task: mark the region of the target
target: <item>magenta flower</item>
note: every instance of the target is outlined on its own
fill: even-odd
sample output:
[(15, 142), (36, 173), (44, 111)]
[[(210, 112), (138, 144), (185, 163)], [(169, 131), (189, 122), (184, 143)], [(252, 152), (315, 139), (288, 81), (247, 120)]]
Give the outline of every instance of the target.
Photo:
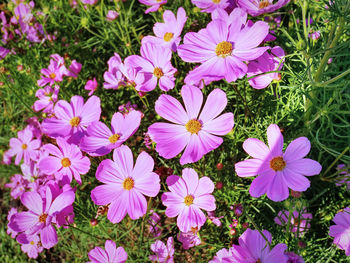
[(0, 47), (0, 60), (5, 58), (10, 52), (10, 50), (5, 48), (1, 46)]
[(98, 156), (105, 155), (109, 153), (114, 149), (119, 147), (123, 143), (136, 132), (139, 127), (141, 120), (141, 113), (134, 110), (124, 116), (122, 113), (118, 112), (113, 115), (111, 124), (112, 128), (112, 132), (103, 122), (95, 122), (90, 125), (87, 130), (87, 134), (82, 140), (80, 144), (80, 148), (84, 151)]
[(120, 87), (121, 86), (125, 85), (125, 78), (120, 68), (122, 64), (122, 61), (119, 55), (120, 54), (114, 53), (114, 56), (109, 59), (108, 62), (108, 69), (109, 70), (104, 73), (104, 81), (105, 79), (104, 88), (107, 89), (116, 89)]
[[(149, 225), (149, 230), (153, 235), (153, 237), (159, 237), (161, 235), (162, 231), (162, 229), (158, 227), (161, 226), (161, 219), (159, 215), (155, 212), (153, 212), (150, 216), (148, 221)], [(151, 210), (150, 212), (152, 212)]]
[(253, 16), (258, 16), (262, 14), (267, 13), (273, 12), (280, 8), (289, 3), (290, 0), (278, 0), (277, 2), (273, 0), (237, 0), (237, 5), (243, 9), (249, 14)]
[(163, 91), (167, 91), (174, 88), (175, 82), (174, 74), (176, 70), (171, 63), (171, 56), (172, 54), (170, 49), (154, 45), (150, 43), (146, 43), (141, 46), (141, 56), (133, 55), (129, 57), (129, 61), (130, 65), (138, 70), (138, 80), (136, 80), (136, 84), (137, 84), (135, 88), (139, 91), (147, 92), (153, 90), (157, 85), (158, 82), (160, 87)]
[(337, 213), (333, 219), (333, 222), (337, 225), (334, 225), (330, 226), (330, 231), (329, 235), (334, 238), (333, 243), (341, 249), (345, 251), (346, 256), (350, 256), (350, 208), (346, 207), (343, 211)]
[(103, 248), (97, 246), (88, 253), (89, 258), (91, 261), (87, 263), (105, 263), (109, 262), (114, 263), (123, 263), (127, 261), (128, 256), (123, 247), (120, 247), (116, 248), (116, 244), (112, 241), (108, 239), (105, 243), (105, 249), (101, 249)]
[(309, 153), (311, 147), (310, 142), (306, 137), (300, 137), (292, 141), (286, 149), (285, 153), (283, 153), (283, 136), (279, 128), (276, 124), (272, 124), (267, 128), (268, 147), (260, 140), (253, 138), (249, 138), (243, 143), (243, 147), (246, 152), (254, 158), (236, 163), (235, 168), (237, 175), (241, 177), (259, 176), (252, 181), (252, 183), (249, 191), (252, 197), (259, 197), (266, 193), (268, 198), (274, 201), (281, 201), (287, 199), (289, 195), (288, 188), (298, 192), (306, 191), (310, 185), (310, 181), (304, 176), (311, 176), (319, 174), (322, 168), (318, 162), (304, 157)]
[(304, 259), (303, 258), (303, 257), (298, 255), (293, 252), (285, 252), (285, 254), (287, 257), (287, 263), (305, 263)]
[(29, 164), (30, 164), (30, 160), (36, 160), (36, 159), (38, 155), (38, 149), (40, 148), (41, 142), (38, 138), (33, 140), (33, 134), (31, 130), (27, 128), (23, 130), (18, 132), (18, 138), (11, 138), (9, 142), (10, 147), (9, 151), (9, 155), (11, 156), (15, 156), (16, 154), (15, 164), (18, 166), (23, 157), (24, 163)]
[(69, 67), (69, 69), (67, 75), (68, 76), (75, 78), (77, 78), (77, 77), (81, 70), (82, 66), (83, 65), (75, 60), (74, 59)]
[(139, 0), (139, 2), (145, 5), (152, 6), (148, 8), (145, 12), (145, 14), (149, 14), (148, 13), (157, 11), (160, 7), (162, 5), (166, 4), (167, 2), (167, 0)]
[(56, 82), (60, 82), (63, 80), (63, 76), (61, 66), (56, 60), (51, 59), (48, 68), (41, 69), (41, 75), (42, 73), (41, 80), (40, 78), (37, 82), (38, 86), (42, 87), (48, 84), (51, 86)]
[(215, 211), (209, 211), (208, 214), (208, 219), (214, 224), (219, 227), (223, 224), (221, 223), (220, 219), (221, 219), (225, 216), (217, 217), (216, 216)]
[(161, 46), (166, 48), (170, 48), (172, 51), (176, 52), (178, 46), (181, 40), (181, 33), (185, 23), (187, 19), (186, 14), (184, 8), (180, 7), (177, 12), (177, 17), (169, 10), (164, 11), (163, 15), (164, 23), (156, 23), (153, 28), (153, 31), (156, 36), (145, 36), (142, 40), (142, 45), (147, 44), (145, 43), (150, 43), (157, 46)]
[(90, 96), (94, 93), (97, 88), (98, 84), (95, 77), (94, 76), (93, 80), (88, 80), (85, 86), (84, 87), (85, 90), (90, 90), (89, 94), (87, 95)]
[(28, 235), (32, 235), (39, 232), (41, 241), (43, 247), (49, 249), (58, 243), (56, 231), (52, 224), (52, 221), (56, 214), (74, 202), (75, 196), (74, 191), (65, 191), (54, 199), (52, 197), (51, 189), (47, 186), (45, 199), (40, 196), (37, 192), (27, 192), (22, 195), (21, 198), (22, 203), (29, 211), (19, 213), (12, 216), (9, 226), (17, 232), (24, 232)]
[(281, 73), (275, 73), (261, 74), (263, 73), (273, 71), (280, 71), (283, 66), (283, 62), (285, 54), (282, 48), (278, 46), (271, 49), (271, 54), (267, 51), (261, 56), (255, 60), (250, 62), (248, 65), (248, 69), (247, 76), (249, 78), (256, 75), (260, 75), (255, 77), (248, 80), (249, 84), (256, 89), (261, 89), (265, 88), (274, 80), (281, 80)]
[[(307, 212), (305, 207), (301, 213), (300, 213), (296, 210), (292, 213), (290, 223), (290, 231), (296, 235), (298, 234), (299, 237), (303, 236), (310, 228), (310, 222), (312, 218), (312, 214)], [(279, 225), (286, 227), (288, 223), (289, 215), (289, 211), (285, 210), (283, 210), (278, 213), (277, 217), (274, 218), (274, 222)]]
[(177, 237), (178, 239), (182, 244), (183, 249), (186, 250), (187, 250), (192, 247), (197, 246), (201, 244), (201, 240), (199, 234), (199, 229), (197, 228), (191, 228), (191, 230), (187, 232), (180, 232)]
[[(9, 236), (10, 234), (12, 238), (15, 238), (17, 236), (18, 232), (14, 230), (10, 227), (10, 224), (8, 224), (7, 227), (7, 233)], [(10, 222), (13, 215), (17, 214), (18, 213), (17, 209), (12, 207), (9, 211), (8, 214), (7, 218), (8, 222)]]
[(26, 190), (26, 189), (28, 186), (29, 181), (24, 178), (21, 174), (14, 174), (11, 178), (11, 183), (5, 184), (5, 187), (10, 188), (11, 188), (11, 197), (15, 199), (19, 198)]
[(43, 252), (43, 248), (40, 244), (40, 239), (38, 235), (37, 234), (31, 235), (26, 235), (22, 233), (22, 234), (19, 235), (16, 240), (21, 244), (21, 250), (28, 255), (29, 258), (37, 258), (39, 253)]
[(182, 232), (187, 232), (196, 227), (200, 228), (206, 222), (206, 218), (201, 209), (208, 211), (213, 211), (216, 209), (214, 196), (210, 194), (214, 191), (214, 184), (209, 177), (203, 177), (198, 180), (198, 175), (193, 168), (184, 168), (181, 177), (174, 175), (169, 176), (166, 181), (170, 192), (163, 193), (162, 200), (163, 205), (167, 207), (165, 213), (170, 218), (178, 216), (177, 219), (177, 225)]
[(83, 156), (78, 146), (71, 144), (67, 143), (63, 138), (57, 138), (56, 140), (58, 147), (52, 144), (47, 144), (42, 147), (51, 155), (41, 159), (39, 166), (40, 170), (45, 173), (50, 175), (53, 174), (55, 175), (56, 179), (61, 180), (63, 176), (67, 175), (71, 182), (73, 176), (80, 185), (81, 183), (81, 179), (80, 175), (85, 174), (89, 171), (90, 167), (90, 162), (89, 157)]
[(144, 152), (139, 155), (133, 167), (133, 156), (129, 147), (123, 145), (113, 151), (113, 161), (108, 159), (101, 162), (96, 173), (96, 178), (106, 184), (95, 187), (91, 193), (91, 197), (96, 205), (105, 205), (110, 204), (109, 207), (107, 217), (112, 223), (119, 223), (125, 216), (128, 213), (131, 219), (136, 220), (145, 214), (147, 209), (147, 202), (144, 195), (154, 197), (159, 193), (160, 187), (160, 180), (158, 175), (153, 172), (154, 162), (150, 155)]
[(229, 250), (226, 249), (226, 248), (222, 248), (224, 249), (219, 250), (213, 258), (209, 263), (235, 263), (238, 262), (234, 260), (233, 257), (231, 249)]
[(106, 18), (108, 21), (112, 21), (116, 19), (119, 15), (119, 14), (118, 12), (113, 10), (109, 10), (106, 16)]
[(347, 186), (348, 191), (350, 188), (350, 172), (349, 170), (350, 166), (346, 166), (345, 164), (339, 164), (336, 169), (337, 169), (337, 173), (338, 175), (336, 179), (336, 186), (348, 185)]
[(173, 263), (174, 261), (173, 257), (175, 251), (174, 246), (174, 242), (173, 237), (169, 237), (167, 241), (167, 245), (165, 245), (162, 241), (158, 240), (155, 241), (155, 243), (151, 244), (151, 250), (156, 254), (154, 255), (150, 255), (149, 258), (152, 262), (167, 263)]
[(224, 9), (230, 6), (230, 0), (191, 0), (192, 3), (197, 6), (197, 7), (202, 9), (202, 12), (211, 13), (215, 10), (218, 9)]
[[(278, 243), (274, 248), (270, 250), (270, 246), (261, 234), (256, 230), (247, 229), (238, 239), (239, 245), (235, 245), (230, 249), (233, 256), (234, 262), (255, 263), (257, 262), (262, 263), (287, 263), (287, 256), (283, 253), (287, 248), (286, 244)], [(262, 232), (269, 242), (271, 244), (272, 239), (271, 235), (267, 230), (263, 230)]]
[(38, 112), (39, 111), (43, 110), (43, 112), (47, 113), (51, 113), (53, 110), (54, 104), (57, 100), (58, 96), (59, 88), (58, 84), (57, 86), (56, 84), (54, 88), (47, 86), (45, 88), (37, 90), (36, 94), (34, 95), (40, 100), (35, 101), (33, 107), (34, 111)]
[(245, 62), (256, 59), (262, 55), (269, 47), (258, 47), (263, 41), (268, 34), (269, 30), (268, 23), (261, 21), (255, 22), (251, 27), (245, 26), (247, 14), (237, 7), (232, 12), (228, 21), (220, 19), (215, 19), (208, 24), (206, 28), (201, 30), (197, 33), (191, 32), (187, 33), (184, 37), (184, 43), (178, 47), (178, 53), (182, 60), (189, 62), (200, 63), (202, 64), (190, 72), (185, 79), (186, 85), (197, 85), (203, 79), (207, 85), (210, 81), (225, 79), (229, 82), (235, 81), (238, 78), (243, 78), (248, 69)]
[(224, 135), (230, 132), (234, 125), (233, 114), (227, 113), (217, 116), (223, 111), (227, 103), (226, 93), (219, 89), (215, 89), (209, 94), (206, 102), (200, 114), (199, 113), (202, 107), (203, 95), (199, 88), (193, 87), (183, 86), (181, 93), (185, 106), (186, 112), (180, 102), (171, 96), (162, 94), (156, 102), (155, 107), (156, 112), (162, 117), (174, 123), (154, 123), (148, 128), (148, 132), (153, 141), (157, 143), (156, 150), (161, 156), (167, 159), (175, 158), (185, 147), (185, 150), (180, 160), (180, 165), (196, 162), (209, 152), (215, 149), (221, 145), (223, 140), (220, 136)]
[(55, 117), (47, 118), (43, 120), (42, 127), (43, 133), (55, 138), (60, 137), (64, 137), (70, 143), (78, 144), (83, 136), (85, 135), (86, 129), (91, 123), (99, 120), (101, 112), (100, 103), (100, 99), (95, 96), (91, 96), (84, 105), (84, 99), (80, 96), (72, 96), (70, 104), (63, 100), (58, 101), (54, 108)]

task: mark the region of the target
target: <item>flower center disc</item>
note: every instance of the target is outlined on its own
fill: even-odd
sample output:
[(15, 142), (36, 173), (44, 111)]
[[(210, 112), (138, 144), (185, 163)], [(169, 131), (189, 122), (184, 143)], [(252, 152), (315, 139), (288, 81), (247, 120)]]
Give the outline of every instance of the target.
[(131, 190), (134, 186), (134, 180), (131, 178), (129, 177), (125, 179), (123, 183), (123, 188), (126, 190)]
[(262, 9), (260, 8), (265, 8), (269, 6), (271, 4), (266, 0), (264, 0), (259, 3), (259, 8)]
[(196, 134), (201, 130), (202, 126), (201, 122), (197, 120), (196, 120), (192, 119), (194, 120), (189, 120), (187, 124), (186, 123), (185, 127), (187, 130), (188, 131), (192, 134)]
[(33, 245), (34, 245), (34, 241), (31, 241), (30, 244)]
[(222, 1), (220, 0), (212, 0), (213, 3), (218, 4)]
[(78, 126), (80, 122), (80, 118), (78, 117), (73, 117), (69, 122), (72, 127), (77, 127)]
[(270, 167), (275, 171), (281, 171), (285, 168), (286, 164), (283, 158), (283, 157), (280, 156), (278, 157), (273, 158), (270, 162)]
[(230, 42), (224, 41), (222, 42), (220, 42), (216, 47), (215, 51), (217, 56), (223, 57), (227, 57), (227, 56), (231, 55), (233, 48), (232, 44)]
[(109, 137), (109, 141), (113, 144), (117, 142), (120, 137), (120, 135), (118, 134), (114, 134)]
[(48, 76), (52, 79), (54, 79), (56, 76), (56, 74), (54, 73), (52, 73)]
[(24, 150), (27, 149), (28, 145), (27, 147), (27, 144), (22, 144), (22, 147), (20, 147)]
[(46, 223), (46, 220), (48, 216), (48, 214), (44, 213), (43, 214), (39, 216), (39, 222), (44, 223)]
[(62, 166), (64, 167), (68, 167), (72, 164), (71, 163), (69, 159), (65, 157), (65, 159), (64, 157), (61, 161)]
[(170, 32), (166, 32), (164, 35), (163, 40), (164, 38), (164, 41), (168, 42), (173, 38), (174, 34)]
[(158, 67), (157, 67), (155, 69), (154, 67), (154, 71), (153, 74), (158, 78), (162, 77), (164, 74), (162, 70)]
[(187, 195), (184, 199), (184, 203), (188, 206), (189, 206), (193, 203), (194, 197), (191, 195)]
[(254, 263), (261, 263), (261, 259), (259, 259)]

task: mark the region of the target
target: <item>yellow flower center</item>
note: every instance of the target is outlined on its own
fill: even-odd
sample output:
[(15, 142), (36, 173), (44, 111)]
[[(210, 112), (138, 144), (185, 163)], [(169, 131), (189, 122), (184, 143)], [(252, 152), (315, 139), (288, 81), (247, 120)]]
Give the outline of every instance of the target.
[(30, 244), (33, 245), (34, 245), (34, 241), (31, 241)]
[(125, 179), (123, 183), (123, 188), (126, 190), (131, 190), (134, 186), (134, 180), (131, 178), (129, 177)]
[(69, 124), (73, 127), (77, 127), (78, 126), (80, 122), (80, 118), (78, 117), (73, 117), (69, 122)]
[(26, 145), (28, 144), (22, 144), (22, 147), (20, 147), (24, 150), (26, 150), (28, 146)]
[(54, 73), (52, 73), (48, 76), (52, 79), (54, 79), (56, 76), (56, 74)]
[(164, 41), (168, 42), (173, 38), (174, 34), (170, 32), (166, 32), (164, 35), (163, 40), (164, 38)]
[(187, 195), (184, 199), (184, 203), (188, 206), (189, 206), (193, 203), (194, 197), (191, 195)]
[(69, 159), (65, 157), (65, 159), (64, 157), (61, 161), (62, 166), (64, 167), (68, 167), (72, 164), (71, 163)]
[(270, 167), (275, 171), (281, 171), (285, 168), (286, 164), (283, 158), (284, 157), (279, 156), (274, 158), (270, 161)]
[(202, 126), (201, 122), (197, 120), (193, 119), (191, 120), (189, 120), (185, 126), (185, 127), (187, 130), (188, 131), (192, 134), (196, 134), (201, 130)]
[(156, 76), (158, 78), (162, 77), (164, 74), (162, 70), (158, 67), (157, 67), (155, 68), (154, 69), (154, 73), (153, 71), (154, 76)]
[(44, 223), (46, 223), (46, 220), (48, 216), (48, 214), (44, 213), (43, 214), (39, 216), (39, 222)]
[(262, 8), (265, 8), (269, 6), (270, 5), (269, 1), (265, 0), (261, 1), (260, 0), (259, 6), (260, 10)]
[(117, 142), (120, 137), (120, 135), (118, 134), (114, 134), (109, 137), (109, 141), (114, 144), (115, 143)]
[(218, 44), (217, 45), (215, 51), (217, 55), (218, 56), (222, 57), (226, 57), (232, 54), (233, 47), (231, 43), (226, 41), (223, 41)]
[(218, 4), (222, 1), (220, 0), (212, 0), (213, 3)]

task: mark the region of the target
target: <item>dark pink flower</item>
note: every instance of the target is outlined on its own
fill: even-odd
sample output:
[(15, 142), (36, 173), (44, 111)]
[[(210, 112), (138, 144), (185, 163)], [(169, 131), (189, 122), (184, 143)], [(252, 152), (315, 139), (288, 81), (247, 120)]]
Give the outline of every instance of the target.
[(114, 263), (123, 263), (127, 261), (128, 256), (123, 247), (120, 247), (116, 248), (116, 244), (112, 241), (108, 239), (105, 243), (105, 249), (101, 249), (103, 248), (97, 246), (88, 253), (89, 259), (92, 260), (88, 263), (105, 263), (109, 262)]
[(340, 249), (344, 250), (346, 256), (350, 256), (350, 208), (346, 207), (343, 211), (337, 213), (333, 219), (333, 222), (337, 225), (334, 225), (330, 226), (330, 231), (329, 235), (334, 238), (333, 243), (337, 245)]
[(42, 73), (41, 80), (40, 78), (37, 82), (38, 86), (42, 87), (48, 84), (51, 86), (56, 82), (60, 82), (63, 80), (63, 76), (61, 66), (56, 60), (51, 59), (48, 68), (41, 69), (41, 75)]
[(113, 10), (109, 10), (106, 16), (106, 18), (108, 21), (112, 21), (116, 19), (119, 15), (119, 14), (118, 12)]
[(29, 235), (27, 235), (22, 233), (22, 234), (19, 235), (16, 240), (21, 244), (21, 250), (28, 255), (29, 258), (33, 258), (34, 259), (38, 257), (38, 254), (42, 252), (44, 248), (41, 245), (39, 241), (41, 240), (37, 234)]
[(197, 7), (202, 9), (202, 12), (211, 13), (215, 10), (218, 9), (226, 9), (230, 4), (230, 0), (191, 0), (192, 3), (197, 6)]
[(191, 228), (191, 230), (187, 232), (180, 232), (177, 237), (180, 242), (182, 243), (183, 249), (187, 250), (192, 247), (195, 246), (197, 246), (201, 244), (201, 240), (199, 234), (199, 229), (197, 228)]
[[(305, 207), (299, 214), (299, 212), (295, 210), (292, 214), (290, 218), (290, 231), (296, 235), (298, 234), (299, 237), (303, 236), (310, 228), (310, 222), (312, 219), (312, 214), (307, 212)], [(288, 223), (289, 217), (289, 211), (285, 210), (283, 210), (278, 213), (277, 217), (274, 218), (274, 222), (284, 227), (286, 227)]]
[(11, 183), (5, 184), (5, 187), (10, 188), (11, 188), (11, 197), (15, 199), (19, 198), (26, 190), (28, 186), (29, 181), (25, 179), (22, 175), (18, 174), (16, 174), (11, 177)]
[(93, 80), (88, 80), (85, 86), (84, 87), (85, 90), (90, 90), (89, 94), (87, 95), (90, 96), (94, 93), (97, 88), (98, 84), (95, 77), (94, 76)]
[[(10, 226), (8, 222), (7, 228), (7, 233), (9, 236), (10, 234), (12, 238), (15, 238), (17, 236), (18, 232), (14, 230), (10, 227)], [(12, 216), (18, 213), (17, 209), (12, 207), (9, 211), (8, 214), (7, 219), (9, 223), (11, 221)]]
[(280, 8), (289, 3), (290, 0), (280, 0), (276, 1), (272, 0), (237, 0), (237, 5), (245, 10), (249, 14), (253, 16), (258, 16), (262, 14), (267, 13), (273, 12)]
[(37, 90), (36, 94), (34, 95), (40, 100), (35, 101), (33, 107), (34, 111), (38, 112), (39, 111), (43, 110), (43, 112), (47, 113), (51, 113), (53, 110), (54, 104), (57, 100), (58, 96), (59, 88), (58, 84), (57, 86), (56, 84), (54, 88), (47, 86), (45, 88)]
[(69, 67), (68, 73), (66, 75), (74, 78), (78, 78), (77, 77), (81, 70), (82, 66), (83, 65), (75, 60), (74, 59), (71, 63), (71, 65)]
[(174, 247), (174, 241), (173, 237), (169, 237), (167, 241), (167, 245), (166, 245), (161, 241), (160, 240), (156, 240), (152, 245), (151, 243), (151, 250), (156, 254), (154, 255), (150, 255), (149, 258), (152, 262), (167, 263), (174, 263), (174, 259), (173, 258), (175, 250)]
[(152, 6), (148, 8), (145, 12), (145, 14), (149, 14), (148, 13), (157, 11), (160, 7), (162, 5), (166, 4), (167, 2), (167, 0), (139, 0), (139, 2), (145, 5)]

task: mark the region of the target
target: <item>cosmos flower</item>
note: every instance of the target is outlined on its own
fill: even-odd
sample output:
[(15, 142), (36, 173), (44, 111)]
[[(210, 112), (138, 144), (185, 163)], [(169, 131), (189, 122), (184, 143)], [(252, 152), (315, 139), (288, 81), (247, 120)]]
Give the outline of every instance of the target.
[(174, 241), (173, 237), (169, 237), (167, 241), (167, 245), (165, 245), (162, 241), (158, 240), (157, 240), (152, 244), (151, 245), (151, 250), (156, 254), (154, 255), (150, 255), (149, 258), (152, 262), (167, 263), (173, 263), (174, 261), (173, 257), (175, 252), (174, 245)]
[(99, 120), (101, 112), (100, 102), (99, 98), (95, 96), (91, 96), (84, 105), (84, 99), (80, 96), (73, 96), (71, 99), (70, 105), (67, 101), (61, 100), (57, 102), (54, 108), (54, 117), (44, 119), (42, 126), (43, 133), (44, 133), (51, 137), (55, 138), (60, 137), (64, 137), (70, 143), (79, 144), (80, 141), (85, 134), (87, 127), (92, 123)]
[(184, 37), (184, 43), (178, 47), (178, 53), (182, 60), (186, 62), (200, 63), (202, 64), (190, 72), (185, 79), (186, 85), (197, 85), (203, 79), (206, 85), (213, 81), (224, 79), (229, 83), (243, 77), (247, 72), (248, 68), (245, 62), (253, 60), (261, 56), (270, 47), (258, 47), (263, 41), (269, 33), (269, 27), (268, 23), (261, 21), (256, 22), (251, 26), (246, 26), (247, 14), (242, 10), (236, 7), (230, 15), (230, 20), (215, 19), (209, 23), (206, 28), (201, 30), (197, 33), (191, 32), (187, 33)]
[(119, 15), (120, 14), (116, 11), (112, 10), (108, 10), (108, 12), (106, 16), (106, 18), (108, 21), (112, 21), (116, 19)]
[(11, 183), (5, 184), (5, 187), (10, 188), (11, 188), (11, 197), (15, 199), (19, 198), (26, 190), (26, 189), (28, 186), (29, 181), (24, 178), (21, 174), (16, 174), (11, 177)]
[(42, 252), (44, 248), (42, 247), (40, 243), (40, 239), (38, 235), (37, 234), (31, 235), (26, 235), (22, 233), (22, 234), (19, 235), (16, 240), (21, 244), (21, 250), (28, 255), (29, 258), (34, 258), (34, 259), (38, 257), (38, 254)]
[(238, 262), (234, 260), (232, 255), (232, 251), (225, 248), (219, 250), (213, 258), (209, 263), (235, 263)]
[(43, 112), (47, 113), (51, 113), (52, 112), (54, 107), (54, 103), (56, 102), (58, 97), (59, 88), (58, 84), (57, 86), (56, 84), (54, 88), (47, 86), (46, 87), (42, 89), (38, 89), (35, 95), (39, 100), (35, 101), (33, 105), (33, 109), (37, 112), (43, 110)]
[(213, 211), (216, 209), (214, 196), (210, 194), (214, 191), (214, 184), (209, 177), (203, 177), (198, 180), (198, 175), (193, 168), (184, 168), (181, 177), (174, 175), (169, 176), (166, 181), (170, 192), (163, 193), (162, 200), (163, 205), (167, 207), (165, 213), (170, 218), (177, 216), (177, 225), (182, 232), (187, 232), (196, 227), (200, 228), (206, 222), (206, 218), (201, 209), (208, 211)]
[(48, 84), (51, 86), (56, 82), (61, 82), (63, 79), (63, 73), (61, 68), (61, 64), (60, 64), (56, 61), (52, 59), (51, 58), (48, 68), (41, 69), (41, 75), (42, 73), (41, 80), (40, 78), (37, 82), (38, 86), (43, 87)]
[(346, 256), (350, 256), (350, 208), (346, 207), (343, 211), (337, 213), (333, 219), (333, 222), (337, 225), (334, 225), (330, 226), (330, 231), (329, 235), (334, 238), (333, 243), (341, 249), (345, 251)]
[(113, 151), (113, 161), (109, 159), (103, 160), (100, 164), (96, 172), (96, 178), (105, 184), (96, 187), (91, 193), (91, 198), (96, 205), (105, 205), (110, 204), (109, 207), (107, 217), (112, 223), (119, 223), (125, 216), (128, 213), (131, 219), (136, 220), (145, 214), (147, 209), (147, 202), (144, 195), (154, 197), (159, 193), (160, 187), (160, 180), (158, 175), (153, 172), (154, 162), (151, 156), (145, 152), (141, 152), (136, 161), (134, 167), (132, 153), (129, 147), (123, 145)]
[[(15, 238), (17, 236), (18, 232), (12, 229), (8, 223), (7, 227), (7, 231), (6, 231), (9, 236), (10, 234), (12, 238)], [(17, 209), (12, 207), (9, 211), (8, 214), (7, 218), (8, 222), (10, 222), (13, 215), (17, 214), (18, 213)]]
[(98, 247), (98, 246), (91, 250), (88, 254), (90, 261), (87, 263), (105, 263), (109, 262), (114, 263), (123, 263), (127, 261), (128, 256), (123, 247), (120, 247), (116, 248), (116, 244), (112, 241), (108, 239), (105, 243), (105, 250), (100, 247)]
[(311, 176), (319, 174), (322, 168), (318, 162), (304, 157), (309, 153), (311, 146), (310, 141), (305, 137), (299, 137), (291, 142), (283, 154), (283, 136), (279, 127), (275, 124), (271, 124), (267, 130), (267, 135), (269, 147), (259, 140), (254, 138), (247, 139), (243, 144), (244, 149), (253, 159), (242, 161), (235, 164), (235, 169), (238, 176), (243, 177), (259, 176), (253, 180), (249, 190), (252, 197), (259, 197), (266, 193), (268, 198), (274, 201), (281, 201), (287, 199), (289, 195), (289, 188), (298, 192), (306, 191), (310, 185), (310, 181), (304, 176)]
[(125, 85), (125, 78), (120, 68), (122, 64), (122, 61), (118, 53), (114, 53), (114, 57), (113, 55), (108, 61), (108, 69), (109, 70), (104, 73), (104, 78), (105, 82), (103, 87), (106, 89), (117, 89), (121, 86)]
[(9, 52), (10, 54), (10, 50), (5, 48), (1, 46), (0, 47), (0, 60), (5, 58), (6, 57)]
[(98, 156), (107, 154), (113, 150), (113, 149), (117, 148), (136, 132), (139, 127), (141, 120), (141, 112), (134, 110), (124, 116), (122, 113), (118, 112), (113, 115), (111, 123), (112, 130), (109, 129), (104, 123), (100, 122), (95, 122), (90, 125), (87, 130), (87, 134), (82, 140), (80, 144), (80, 148), (84, 151)]
[(199, 113), (202, 107), (203, 97), (201, 90), (195, 87), (183, 86), (181, 93), (185, 106), (186, 112), (180, 102), (171, 96), (162, 94), (156, 102), (155, 107), (157, 114), (174, 123), (162, 123), (158, 122), (153, 124), (148, 128), (148, 132), (152, 140), (157, 143), (156, 150), (161, 156), (167, 159), (175, 158), (185, 147), (185, 150), (180, 159), (180, 165), (196, 162), (209, 152), (215, 149), (221, 145), (223, 140), (220, 136), (225, 135), (230, 132), (234, 124), (233, 113), (226, 113), (219, 116), (226, 106), (227, 102), (227, 98), (225, 92), (219, 89), (215, 89), (209, 94), (205, 104), (200, 114)]
[(215, 10), (218, 9), (224, 9), (230, 6), (230, 0), (191, 0), (192, 3), (197, 6), (197, 7), (202, 9), (202, 12), (211, 13)]
[(347, 189), (350, 190), (350, 172), (349, 170), (350, 166), (346, 166), (345, 164), (339, 164), (336, 169), (337, 169), (337, 173), (338, 175), (336, 179), (336, 186), (338, 186), (347, 185)]
[(192, 247), (197, 246), (201, 244), (201, 240), (199, 234), (199, 228), (197, 227), (195, 228), (191, 228), (191, 230), (187, 232), (180, 232), (177, 237), (179, 242), (181, 242), (184, 250), (187, 250)]
[(157, 22), (153, 27), (153, 31), (156, 36), (145, 36), (142, 40), (142, 45), (146, 43), (150, 43), (157, 46), (157, 45), (168, 48), (171, 48), (172, 51), (176, 52), (178, 46), (181, 40), (181, 33), (185, 23), (187, 19), (185, 11), (183, 7), (179, 7), (176, 18), (174, 14), (169, 10), (164, 11), (163, 15), (164, 23)]
[(94, 76), (93, 80), (88, 80), (85, 86), (84, 87), (85, 90), (90, 90), (89, 94), (87, 95), (90, 96), (94, 93), (97, 88), (98, 84), (95, 77)]
[[(310, 222), (312, 218), (312, 214), (307, 212), (305, 207), (301, 213), (295, 210), (292, 214), (290, 220), (290, 231), (296, 235), (297, 235), (298, 232), (299, 237), (303, 236), (305, 233), (310, 227)], [(274, 218), (275, 223), (284, 227), (287, 226), (289, 217), (289, 211), (285, 210), (283, 210), (278, 213), (277, 217)]]
[(290, 0), (280, 0), (276, 1), (272, 0), (237, 0), (237, 5), (243, 9), (249, 14), (253, 16), (258, 16), (265, 13), (270, 13), (275, 11), (280, 8), (289, 3)]
[(167, 2), (167, 0), (139, 0), (139, 2), (145, 5), (151, 6), (145, 11), (145, 14), (149, 14), (148, 13), (157, 11), (160, 7), (162, 5), (166, 4)]

